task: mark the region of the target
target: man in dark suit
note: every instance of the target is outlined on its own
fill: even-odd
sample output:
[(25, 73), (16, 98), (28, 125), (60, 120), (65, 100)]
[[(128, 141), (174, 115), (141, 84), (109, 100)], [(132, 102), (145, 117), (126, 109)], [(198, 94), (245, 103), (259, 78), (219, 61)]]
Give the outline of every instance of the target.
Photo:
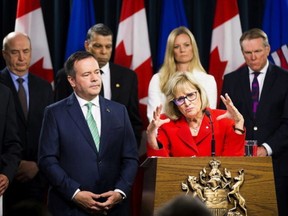
[[(19, 165), (21, 158), (21, 149), (20, 140), (18, 132), (18, 128), (14, 103), (12, 94), (9, 88), (1, 84), (0, 85), (0, 99), (1, 103), (0, 110), (0, 156), (1, 154), (0, 161), (0, 199), (2, 203), (2, 198), (4, 193), (13, 179)], [(2, 212), (0, 209), (0, 215)]]
[(11, 89), (14, 98), (14, 102), (16, 109), (16, 116), (19, 128), (19, 132), (23, 150), (22, 153), (22, 158), (18, 170), (12, 183), (5, 194), (4, 201), (7, 205), (7, 208), (21, 201), (32, 199), (36, 201), (45, 202), (47, 191), (46, 193), (47, 184), (40, 173), (37, 164), (37, 159), (39, 136), (45, 107), (53, 101), (53, 95), (52, 86), (46, 81), (28, 72), (31, 59), (31, 43), (29, 38), (26, 34), (18, 32), (10, 32), (3, 40), (3, 44), (2, 53), (7, 67), (0, 72), (0, 82), (4, 84)]
[[(257, 140), (258, 144), (257, 152), (257, 156), (272, 156), (274, 172), (279, 216), (288, 216), (288, 134), (288, 72), (281, 68), (270, 63), (267, 58), (270, 52), (270, 47), (267, 36), (261, 29), (251, 29), (241, 35), (240, 42), (242, 52), (246, 62), (246, 65), (231, 73), (225, 75), (223, 85), (222, 94), (228, 93), (240, 113), (244, 116), (245, 122), (247, 140)], [(252, 98), (255, 91), (260, 96)]]
[[(40, 137), (39, 166), (48, 179), (51, 186), (48, 197), (48, 206), (53, 216), (72, 215), (99, 215), (106, 214), (116, 216), (129, 216), (128, 201), (124, 198), (128, 196), (138, 168), (138, 157), (137, 144), (125, 106), (116, 102), (108, 100), (99, 95), (102, 83), (100, 70), (96, 59), (93, 54), (85, 51), (78, 51), (70, 56), (65, 64), (65, 70), (68, 75), (69, 82), (75, 91), (67, 98), (47, 107), (45, 113)], [(91, 110), (87, 104), (91, 104)]]
[[(98, 62), (102, 72), (103, 87), (104, 89), (102, 96), (125, 105), (128, 111), (129, 116), (136, 138), (138, 144), (140, 146), (142, 129), (142, 123), (139, 111), (138, 88), (138, 82), (136, 73), (129, 69), (109, 62), (112, 54), (113, 44), (113, 33), (105, 24), (96, 24), (89, 29), (87, 33), (87, 38), (84, 44), (86, 50), (94, 55)], [(70, 95), (73, 91), (67, 80), (67, 76), (63, 68), (57, 72), (55, 83), (55, 100), (57, 101)]]

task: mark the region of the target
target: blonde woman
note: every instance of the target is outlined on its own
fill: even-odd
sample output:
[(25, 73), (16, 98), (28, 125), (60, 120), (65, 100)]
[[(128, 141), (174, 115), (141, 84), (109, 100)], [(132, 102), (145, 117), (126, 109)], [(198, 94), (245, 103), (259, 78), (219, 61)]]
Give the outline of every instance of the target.
[(213, 76), (206, 73), (200, 61), (198, 50), (195, 38), (189, 29), (185, 27), (181, 26), (173, 30), (169, 35), (167, 40), (166, 51), (165, 55), (164, 62), (158, 73), (155, 74), (152, 78), (149, 85), (148, 96), (147, 116), (150, 122), (153, 117), (153, 112), (157, 106), (165, 104), (165, 97), (164, 93), (167, 88), (167, 83), (171, 76), (176, 72), (188, 72), (192, 74), (196, 81), (202, 85), (208, 96), (209, 103), (211, 108), (216, 108), (217, 102), (217, 89), (216, 82)]
[[(162, 105), (156, 108), (153, 114), (153, 118), (147, 128), (147, 156), (178, 157), (205, 156), (210, 156), (213, 152), (217, 156), (244, 156), (244, 150), (245, 132), (244, 123), (244, 119), (242, 115), (233, 104), (230, 98), (227, 94), (221, 97), (222, 102), (224, 103), (227, 110), (211, 109), (208, 104), (208, 99), (205, 91), (194, 79), (190, 73), (178, 72), (173, 75), (167, 84), (167, 90), (165, 93), (167, 99), (165, 103), (165, 114), (161, 114)], [(211, 147), (212, 139), (215, 139), (215, 146)]]

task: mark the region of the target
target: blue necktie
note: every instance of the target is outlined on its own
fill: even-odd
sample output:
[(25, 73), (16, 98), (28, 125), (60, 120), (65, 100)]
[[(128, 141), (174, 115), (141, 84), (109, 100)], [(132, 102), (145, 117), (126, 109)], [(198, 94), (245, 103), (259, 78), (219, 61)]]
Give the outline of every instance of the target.
[(93, 106), (92, 102), (89, 102), (84, 105), (87, 106), (88, 110), (87, 112), (86, 119), (88, 125), (93, 138), (95, 144), (98, 151), (99, 151), (99, 148), (100, 138), (97, 126), (95, 119), (94, 119), (91, 110), (92, 112), (92, 106)]
[(252, 109), (254, 116), (255, 119), (256, 114), (259, 101), (259, 83), (257, 78), (260, 73), (261, 72), (253, 72), (254, 76), (252, 83)]

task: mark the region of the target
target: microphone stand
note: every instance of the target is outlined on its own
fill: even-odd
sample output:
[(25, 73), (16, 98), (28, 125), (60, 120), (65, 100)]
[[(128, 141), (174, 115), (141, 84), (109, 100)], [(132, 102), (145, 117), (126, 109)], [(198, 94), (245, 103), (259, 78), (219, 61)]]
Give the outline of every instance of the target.
[(211, 113), (206, 109), (204, 112), (207, 117), (209, 118), (209, 123), (210, 121), (212, 135), (211, 144), (211, 156), (214, 157), (215, 155), (215, 142), (214, 129), (214, 125), (211, 117)]

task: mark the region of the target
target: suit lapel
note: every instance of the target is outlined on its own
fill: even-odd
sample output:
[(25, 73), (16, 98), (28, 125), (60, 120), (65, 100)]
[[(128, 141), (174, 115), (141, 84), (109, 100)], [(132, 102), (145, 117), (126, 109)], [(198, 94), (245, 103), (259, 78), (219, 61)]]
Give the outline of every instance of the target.
[(121, 81), (121, 76), (122, 74), (118, 72), (114, 64), (110, 63), (109, 62), (110, 66), (110, 73), (111, 91), (112, 95), (111, 100), (115, 101), (119, 101), (117, 100), (120, 96)]
[[(195, 137), (193, 137), (186, 121), (182, 116), (181, 120), (176, 123), (177, 127), (179, 127), (179, 129), (177, 133), (177, 135), (181, 141), (194, 150), (195, 152), (199, 153), (198, 150), (198, 145), (200, 145), (206, 139), (211, 139), (211, 127), (209, 119), (207, 116), (204, 116), (200, 127), (198, 135)], [(212, 120), (215, 121), (215, 120), (216, 119)]]
[(272, 66), (270, 63), (269, 66), (267, 70), (267, 73), (265, 77), (264, 83), (261, 94), (259, 101), (259, 103), (257, 111), (257, 114), (258, 116), (260, 111), (261, 113), (261, 108), (266, 106), (264, 105), (268, 103), (269, 95), (271, 91), (270, 91), (273, 86), (277, 75), (276, 73), (272, 71)]
[(30, 97), (29, 104), (29, 109), (27, 118), (29, 119), (30, 114), (34, 113), (35, 108), (37, 111), (37, 101), (39, 100), (39, 96), (38, 98), (37, 94), (39, 90), (37, 86), (38, 86), (34, 79), (33, 75), (29, 74), (28, 78), (29, 82), (28, 81), (29, 95), (29, 99)]
[[(209, 138), (212, 139), (212, 132), (209, 118), (205, 115), (204, 115), (199, 131), (199, 132), (196, 138), (195, 137), (196, 143), (197, 146), (201, 144), (205, 139)], [(212, 113), (210, 109), (211, 117), (213, 122), (215, 121), (214, 116), (213, 117)], [(211, 134), (211, 138), (210, 137)]]
[(194, 138), (193, 138), (190, 130), (186, 121), (184, 117), (181, 117), (181, 119), (175, 123), (176, 125), (179, 129), (177, 133), (178, 138), (186, 145), (190, 148), (191, 148), (196, 152), (198, 153), (198, 149)]
[(97, 153), (97, 150), (92, 136), (90, 132), (90, 130), (83, 114), (83, 113), (74, 93), (72, 93), (67, 100), (67, 111), (72, 119), (79, 129), (79, 130), (83, 135), (89, 144), (96, 153)]
[(100, 154), (105, 151), (108, 147), (109, 141), (109, 137), (114, 135), (112, 134), (110, 134), (111, 122), (113, 122), (113, 120), (111, 118), (111, 114), (110, 114), (112, 110), (110, 108), (107, 104), (104, 98), (100, 96), (99, 99), (100, 106), (101, 124), (101, 133), (100, 142), (100, 146), (99, 150)]
[(239, 90), (244, 92), (244, 96), (246, 103), (246, 109), (247, 109), (251, 119), (253, 119), (252, 104), (252, 95), (250, 86), (249, 71), (247, 66), (245, 67), (244, 67), (243, 71), (240, 72), (240, 82), (242, 82), (241, 86), (244, 86), (244, 88)]

